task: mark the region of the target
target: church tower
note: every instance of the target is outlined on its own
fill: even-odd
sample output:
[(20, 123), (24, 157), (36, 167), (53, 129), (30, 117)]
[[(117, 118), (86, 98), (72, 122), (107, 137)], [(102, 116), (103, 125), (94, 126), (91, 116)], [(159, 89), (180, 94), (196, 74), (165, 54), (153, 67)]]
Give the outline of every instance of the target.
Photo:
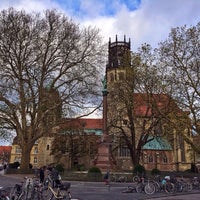
[(130, 39), (127, 43), (124, 35), (124, 41), (118, 41), (117, 36), (116, 37), (116, 41), (111, 43), (111, 39), (109, 39), (108, 48), (108, 63), (106, 67), (106, 74), (104, 80), (102, 81), (103, 85), (103, 92), (102, 90), (103, 96), (103, 136), (98, 148), (98, 153), (97, 157), (95, 161), (96, 165), (104, 171), (111, 170), (116, 168), (116, 162), (112, 154), (112, 137), (108, 129), (108, 124), (112, 119), (115, 115), (113, 111), (116, 110), (116, 106), (118, 101), (113, 100), (113, 96), (118, 96), (115, 92), (116, 88), (120, 88), (117, 86), (127, 78), (128, 73), (127, 69), (131, 66), (130, 43)]
[(115, 42), (111, 42), (111, 39), (109, 39), (108, 50), (108, 63), (106, 67), (106, 75), (108, 86), (113, 83), (119, 81), (123, 81), (126, 77), (125, 69), (129, 68), (131, 65), (131, 56), (130, 45), (131, 47), (130, 38), (128, 42), (127, 43), (125, 35), (124, 37), (124, 41), (118, 41), (117, 37), (116, 35), (116, 40)]
[[(131, 95), (132, 97), (134, 87), (133, 68), (131, 65), (131, 45), (130, 38), (127, 42), (125, 37), (124, 35), (124, 40), (120, 41), (119, 42), (117, 37), (116, 35), (116, 40), (112, 43), (110, 38), (109, 40), (108, 49), (108, 63), (106, 67), (107, 90), (108, 90), (107, 102), (108, 106), (107, 111), (107, 121), (108, 127), (112, 126), (112, 125), (117, 123), (117, 121), (123, 120), (123, 116), (127, 116), (127, 114), (123, 108), (123, 106), (125, 99), (123, 98), (128, 97), (127, 101), (131, 101), (129, 96)], [(112, 134), (111, 132), (108, 134)], [(121, 119), (118, 118), (120, 117)]]

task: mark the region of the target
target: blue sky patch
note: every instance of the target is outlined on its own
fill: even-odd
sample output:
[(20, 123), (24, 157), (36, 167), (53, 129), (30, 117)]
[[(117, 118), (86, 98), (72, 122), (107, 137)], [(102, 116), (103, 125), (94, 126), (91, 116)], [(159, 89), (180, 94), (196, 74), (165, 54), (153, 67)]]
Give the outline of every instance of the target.
[(73, 15), (78, 16), (86, 16), (90, 15), (94, 11), (96, 15), (105, 16), (113, 16), (119, 11), (122, 6), (124, 6), (130, 11), (136, 10), (139, 6), (141, 2), (141, 0), (53, 0), (58, 3), (60, 4), (63, 9), (68, 11), (72, 13)]

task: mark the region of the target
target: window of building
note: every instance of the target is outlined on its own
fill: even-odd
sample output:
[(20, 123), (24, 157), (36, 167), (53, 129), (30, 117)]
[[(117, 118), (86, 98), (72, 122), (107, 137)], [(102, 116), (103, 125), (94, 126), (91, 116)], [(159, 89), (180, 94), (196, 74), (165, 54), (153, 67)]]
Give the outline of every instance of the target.
[(38, 152), (38, 147), (35, 147), (34, 149), (34, 153), (37, 154)]
[(119, 80), (124, 80), (125, 78), (124, 79), (124, 74), (125, 73), (121, 72), (117, 75), (119, 76)]
[(148, 160), (149, 163), (153, 163), (153, 156), (151, 155), (149, 155)]
[(186, 161), (185, 151), (185, 147), (184, 140), (182, 136), (179, 136), (180, 138), (179, 137), (180, 141), (179, 139), (180, 143), (181, 157), (181, 161), (184, 162)]
[(143, 160), (145, 164), (146, 162), (147, 164), (148, 160), (147, 158), (148, 158), (147, 154), (143, 154)]
[(118, 66), (122, 65), (121, 64), (121, 60), (119, 58), (118, 60)]
[(114, 76), (111, 72), (110, 77), (110, 81), (113, 82), (114, 82)]
[(155, 161), (156, 163), (160, 163), (160, 154), (157, 152), (156, 151), (155, 157)]
[(37, 157), (34, 157), (34, 163), (37, 163)]
[(36, 139), (35, 144), (38, 144), (39, 142), (39, 140), (37, 140)]
[(16, 146), (15, 153), (20, 154), (21, 154), (22, 151), (20, 147)]
[(128, 147), (124, 146), (121, 146), (119, 150), (119, 156), (122, 157), (130, 157), (130, 149), (129, 151)]
[(168, 159), (166, 155), (164, 155), (163, 158), (163, 163), (168, 163)]
[(46, 150), (49, 150), (50, 148), (49, 144), (48, 146), (47, 144)]
[(16, 156), (14, 160), (15, 162), (19, 162), (20, 164), (21, 160), (21, 157)]

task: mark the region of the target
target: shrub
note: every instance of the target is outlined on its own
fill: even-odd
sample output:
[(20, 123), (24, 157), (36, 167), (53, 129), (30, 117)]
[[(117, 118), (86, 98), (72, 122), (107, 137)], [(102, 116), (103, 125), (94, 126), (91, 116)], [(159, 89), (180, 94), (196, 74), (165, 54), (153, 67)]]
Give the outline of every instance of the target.
[(75, 169), (75, 170), (80, 171), (85, 171), (86, 169), (85, 165), (83, 164), (78, 164)]
[(93, 173), (102, 174), (100, 169), (97, 167), (93, 167), (88, 170), (88, 174)]
[(151, 175), (160, 175), (161, 173), (161, 171), (159, 169), (155, 168), (153, 170), (152, 168)]
[(136, 165), (133, 171), (133, 172), (137, 174), (144, 175), (146, 172), (145, 168), (143, 168), (145, 167), (139, 164), (137, 165)]
[(88, 177), (90, 181), (98, 181), (102, 180), (102, 174), (101, 170), (97, 167), (93, 167), (89, 169), (88, 172)]
[(57, 164), (59, 165), (55, 165), (57, 166), (55, 167), (58, 171), (59, 172), (64, 172), (64, 166), (61, 164)]

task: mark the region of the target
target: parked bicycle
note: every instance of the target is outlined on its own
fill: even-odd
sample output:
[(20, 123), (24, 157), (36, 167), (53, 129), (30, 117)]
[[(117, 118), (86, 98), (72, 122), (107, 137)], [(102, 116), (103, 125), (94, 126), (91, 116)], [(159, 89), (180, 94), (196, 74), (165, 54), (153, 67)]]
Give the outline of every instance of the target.
[(190, 181), (192, 185), (192, 188), (198, 190), (200, 190), (200, 178), (198, 177), (193, 177), (191, 181)]
[(9, 188), (6, 188), (0, 187), (0, 200), (9, 200)]
[(57, 184), (56, 187), (53, 187), (50, 181), (46, 183), (47, 185), (42, 191), (42, 196), (44, 200), (54, 200), (52, 199), (58, 200), (56, 199), (63, 200), (79, 200), (77, 199), (73, 199), (71, 194), (69, 190), (71, 184), (69, 183), (67, 183)]
[(23, 182), (20, 184), (15, 184), (15, 186), (11, 189), (10, 194), (10, 196), (9, 194), (11, 200), (32, 200), (33, 198), (32, 199), (34, 187), (33, 178), (29, 178), (25, 177), (25, 182)]
[(155, 193), (155, 189), (156, 189), (154, 185), (150, 179), (148, 179), (150, 178), (146, 179), (142, 177), (142, 179), (141, 177), (137, 185), (136, 186), (136, 192), (139, 193), (143, 192), (144, 191), (145, 193), (150, 195)]
[(53, 179), (51, 174), (49, 174), (45, 182), (44, 183), (40, 183), (39, 179), (29, 178), (25, 178), (25, 181), (20, 184), (15, 184), (15, 185), (11, 190), (9, 195), (10, 199), (5, 199), (8, 200), (57, 200), (55, 199), (64, 200), (75, 200), (77, 199), (73, 199), (71, 194), (69, 190), (71, 184), (69, 183), (63, 183), (60, 179), (59, 182)]
[(10, 200), (18, 200), (20, 195), (21, 195), (22, 191), (22, 188), (23, 182), (20, 184), (15, 184), (15, 186), (11, 189), (10, 193), (9, 197), (10, 195)]
[(125, 175), (111, 174), (110, 177), (110, 182), (119, 182), (123, 183), (127, 182), (127, 176)]

